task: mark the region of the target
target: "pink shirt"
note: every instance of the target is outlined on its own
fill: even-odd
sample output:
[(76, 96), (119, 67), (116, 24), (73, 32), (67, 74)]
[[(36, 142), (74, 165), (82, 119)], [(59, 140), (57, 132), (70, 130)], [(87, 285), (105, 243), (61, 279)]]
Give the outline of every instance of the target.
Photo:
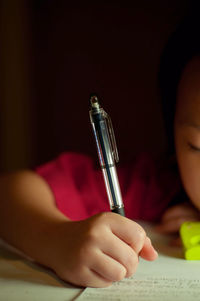
[[(79, 220), (87, 218), (97, 213), (110, 210), (105, 188), (102, 174), (100, 170), (95, 169), (91, 158), (81, 154), (73, 153), (62, 153), (58, 158), (51, 162), (45, 164), (36, 169), (37, 173), (45, 179), (49, 185), (55, 197), (56, 204), (60, 211), (73, 220)], [(158, 221), (162, 214), (180, 189), (180, 185), (177, 176), (171, 172), (167, 171), (160, 173), (156, 168), (151, 158), (143, 153), (135, 162), (124, 168), (117, 168), (122, 195), (125, 208), (126, 217), (133, 219), (137, 219), (149, 221)]]

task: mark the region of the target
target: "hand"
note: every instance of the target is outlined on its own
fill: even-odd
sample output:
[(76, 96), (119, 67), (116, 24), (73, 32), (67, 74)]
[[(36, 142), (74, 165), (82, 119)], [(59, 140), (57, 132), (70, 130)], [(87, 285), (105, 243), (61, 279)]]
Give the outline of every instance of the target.
[(180, 204), (172, 207), (167, 210), (166, 211), (162, 217), (161, 222), (159, 225), (157, 225), (155, 229), (159, 232), (165, 234), (177, 234), (172, 239), (170, 243), (171, 245), (176, 246), (181, 246), (182, 244), (179, 234), (179, 230), (182, 224), (183, 223), (187, 221), (199, 221), (200, 219), (200, 215), (197, 209), (187, 202)]
[(88, 219), (81, 221), (68, 221), (60, 225), (56, 230), (56, 234), (55, 238), (52, 242), (51, 250), (49, 250), (51, 259), (48, 265), (57, 273), (59, 277), (74, 284), (81, 286), (104, 287), (111, 285), (113, 281), (118, 281), (130, 276), (135, 272), (138, 264), (138, 255), (147, 260), (153, 260), (157, 258), (157, 253), (152, 246), (150, 240), (146, 235), (142, 227), (133, 221), (114, 213), (108, 212), (96, 215)]
[(160, 232), (165, 233), (178, 233), (181, 225), (185, 222), (188, 221), (196, 221), (200, 220), (200, 215), (198, 210), (188, 202), (186, 203), (186, 202), (172, 207), (167, 210), (164, 214), (161, 219), (161, 223), (155, 228)]

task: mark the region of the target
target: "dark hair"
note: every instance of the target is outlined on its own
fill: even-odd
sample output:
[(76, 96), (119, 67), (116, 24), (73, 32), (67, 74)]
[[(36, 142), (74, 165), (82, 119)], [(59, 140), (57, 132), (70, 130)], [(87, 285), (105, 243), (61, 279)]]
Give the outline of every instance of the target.
[(184, 68), (189, 61), (194, 57), (200, 54), (200, 33), (199, 10), (196, 12), (191, 12), (182, 22), (177, 28), (168, 41), (166, 46), (162, 54), (160, 63), (159, 78), (159, 84), (161, 96), (163, 115), (168, 143), (168, 155), (171, 155), (175, 153), (173, 128), (174, 122), (175, 111), (177, 91), (178, 85)]

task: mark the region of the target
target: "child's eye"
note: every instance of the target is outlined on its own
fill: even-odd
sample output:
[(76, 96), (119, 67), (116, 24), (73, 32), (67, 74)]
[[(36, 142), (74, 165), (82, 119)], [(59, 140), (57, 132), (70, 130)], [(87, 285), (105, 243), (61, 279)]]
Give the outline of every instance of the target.
[(188, 143), (189, 148), (194, 151), (200, 152), (200, 148), (193, 145), (194, 144)]

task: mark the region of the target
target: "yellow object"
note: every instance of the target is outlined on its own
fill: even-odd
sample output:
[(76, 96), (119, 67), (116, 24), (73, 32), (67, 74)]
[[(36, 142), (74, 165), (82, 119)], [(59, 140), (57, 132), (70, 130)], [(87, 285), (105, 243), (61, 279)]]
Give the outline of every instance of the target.
[(200, 222), (186, 222), (182, 224), (180, 230), (180, 234), (185, 251), (185, 258), (188, 260), (200, 260)]

